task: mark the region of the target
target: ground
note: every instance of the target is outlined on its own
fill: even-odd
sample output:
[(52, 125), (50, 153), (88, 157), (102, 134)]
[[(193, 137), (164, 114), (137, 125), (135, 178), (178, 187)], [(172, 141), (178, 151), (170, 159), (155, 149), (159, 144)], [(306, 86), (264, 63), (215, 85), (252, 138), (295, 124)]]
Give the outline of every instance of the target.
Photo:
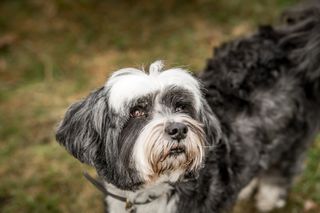
[[(54, 131), (57, 123), (62, 117), (68, 105), (87, 94), (91, 90), (102, 85), (112, 71), (129, 66), (141, 67), (159, 59), (164, 59), (169, 66), (182, 66), (194, 72), (201, 71), (207, 58), (211, 56), (212, 48), (224, 41), (252, 33), (258, 24), (277, 23), (278, 14), (287, 6), (293, 4), (297, 0), (270, 0), (266, 1), (234, 0), (227, 1), (221, 0), (158, 0), (152, 1), (145, 0), (109, 1), (89, 0), (70, 1), (64, 0), (50, 0), (46, 1), (36, 0), (2, 0), (0, 6), (0, 213), (27, 212), (102, 212), (101, 194), (83, 178), (82, 171), (88, 171), (94, 175), (93, 170), (74, 159), (54, 141)], [(320, 212), (320, 137), (309, 151), (305, 171), (299, 179), (290, 196), (289, 205), (282, 212), (296, 213), (301, 212)], [(251, 201), (239, 205), (233, 212), (240, 213), (256, 213)]]

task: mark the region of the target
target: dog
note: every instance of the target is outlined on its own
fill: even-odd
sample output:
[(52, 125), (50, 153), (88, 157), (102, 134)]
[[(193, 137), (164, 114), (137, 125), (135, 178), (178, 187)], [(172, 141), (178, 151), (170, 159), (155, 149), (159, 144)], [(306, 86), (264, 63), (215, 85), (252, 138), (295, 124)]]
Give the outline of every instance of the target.
[(112, 213), (131, 212), (212, 212), (217, 213), (230, 209), (237, 199), (249, 196), (256, 189), (256, 207), (264, 212), (285, 206), (287, 196), (294, 178), (301, 170), (305, 152), (315, 138), (320, 126), (320, 3), (316, 1), (287, 11), (284, 16), (286, 23), (278, 27), (263, 26), (253, 35), (226, 43), (215, 49), (213, 58), (209, 59), (202, 73), (196, 76), (181, 68), (173, 68), (165, 70), (162, 61), (156, 61), (150, 65), (148, 72), (133, 68), (127, 68), (116, 71), (101, 88), (94, 91), (85, 98), (71, 105), (57, 129), (56, 139), (69, 153), (82, 162), (94, 167), (103, 184), (90, 178), (92, 182), (97, 184), (106, 195), (107, 211)]

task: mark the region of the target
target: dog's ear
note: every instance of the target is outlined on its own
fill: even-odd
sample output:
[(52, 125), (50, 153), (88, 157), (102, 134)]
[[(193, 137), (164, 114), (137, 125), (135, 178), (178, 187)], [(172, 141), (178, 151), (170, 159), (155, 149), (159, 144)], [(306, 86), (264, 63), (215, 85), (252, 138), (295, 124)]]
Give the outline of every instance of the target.
[(203, 124), (204, 125), (204, 129), (207, 139), (207, 143), (211, 145), (215, 143), (218, 143), (221, 137), (221, 128), (220, 123), (218, 119), (211, 109), (209, 105), (205, 99), (202, 99), (202, 107), (200, 110), (200, 120)]
[(75, 103), (70, 106), (66, 113), (64, 118), (61, 122), (57, 130), (56, 135), (56, 140), (62, 145), (75, 157), (82, 162), (86, 163), (93, 166), (97, 158), (97, 151), (101, 150), (103, 144), (104, 132), (106, 128), (107, 122), (107, 114), (108, 108), (107, 101), (106, 92), (103, 87), (93, 92), (87, 97), (85, 99)]

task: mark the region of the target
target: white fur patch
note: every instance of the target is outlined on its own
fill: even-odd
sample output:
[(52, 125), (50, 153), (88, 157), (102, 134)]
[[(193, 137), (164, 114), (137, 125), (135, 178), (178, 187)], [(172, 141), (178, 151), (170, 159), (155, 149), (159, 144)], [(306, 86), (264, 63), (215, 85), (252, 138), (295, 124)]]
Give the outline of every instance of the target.
[(256, 205), (259, 211), (262, 212), (269, 212), (274, 209), (283, 207), (286, 205), (286, 201), (284, 197), (286, 193), (286, 189), (280, 186), (269, 183), (262, 181), (259, 184), (259, 188), (258, 193), (256, 196)]
[(164, 65), (163, 65), (162, 61), (156, 61), (150, 65), (149, 74), (145, 73), (143, 70), (139, 70), (134, 68), (126, 68), (115, 72), (109, 79), (105, 84), (106, 89), (110, 89), (109, 104), (111, 108), (118, 112), (124, 111), (124, 105), (134, 99), (140, 97), (144, 96), (151, 93), (159, 91), (160, 92), (169, 86), (175, 86), (180, 87), (186, 89), (191, 92), (194, 96), (196, 103), (195, 103), (197, 111), (200, 108), (201, 100), (200, 84), (189, 72), (183, 69), (179, 68), (173, 68), (163, 71), (161, 71)]
[[(145, 202), (150, 197), (158, 197), (158, 198), (147, 204), (140, 205), (136, 205), (135, 208), (137, 213), (151, 213), (149, 212), (158, 213), (171, 213), (176, 212), (176, 206), (178, 198), (177, 195), (173, 195), (169, 201), (167, 196), (170, 196), (172, 188), (170, 185), (163, 183), (162, 184), (158, 184), (151, 186), (145, 189), (139, 190), (135, 192), (121, 190), (117, 188), (110, 184), (106, 184), (108, 190), (113, 193), (121, 196), (126, 197), (131, 201), (141, 202)], [(113, 198), (109, 196), (106, 199), (107, 205), (110, 213), (125, 213), (129, 212), (125, 209), (125, 203)]]

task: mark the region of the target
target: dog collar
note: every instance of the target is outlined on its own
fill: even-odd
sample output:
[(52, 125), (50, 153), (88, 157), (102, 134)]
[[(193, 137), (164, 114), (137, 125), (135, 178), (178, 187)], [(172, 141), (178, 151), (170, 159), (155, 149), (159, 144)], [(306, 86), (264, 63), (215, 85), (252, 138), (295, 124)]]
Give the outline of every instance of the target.
[(105, 185), (99, 180), (90, 176), (87, 172), (83, 172), (84, 177), (93, 185), (107, 197), (108, 196), (112, 197), (112, 198), (116, 199), (125, 203), (125, 209), (130, 212), (135, 212), (135, 205), (142, 205), (150, 203), (155, 200), (159, 198), (162, 195), (149, 197), (146, 201), (142, 202), (133, 201), (133, 202), (128, 199), (128, 198), (114, 194), (107, 190)]

